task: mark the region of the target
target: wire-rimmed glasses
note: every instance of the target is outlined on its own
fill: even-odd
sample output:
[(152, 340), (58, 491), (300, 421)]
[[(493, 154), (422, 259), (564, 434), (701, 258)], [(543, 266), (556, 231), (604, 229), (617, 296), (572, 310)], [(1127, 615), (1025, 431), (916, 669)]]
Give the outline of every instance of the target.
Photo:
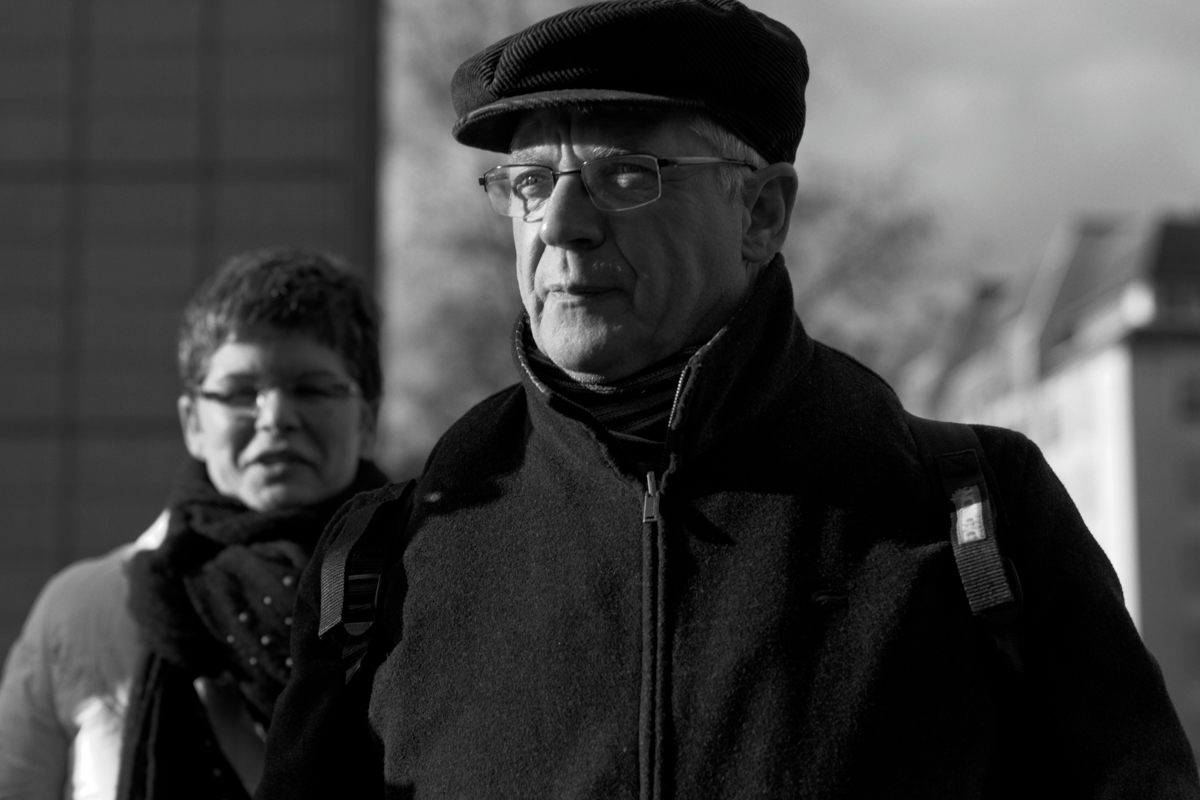
[(662, 158), (647, 154), (626, 154), (605, 157), (583, 162), (578, 169), (557, 171), (543, 165), (527, 164), (500, 165), (488, 171), (478, 179), (496, 212), (504, 216), (535, 222), (542, 219), (546, 204), (559, 177), (564, 175), (579, 174), (587, 193), (595, 207), (603, 211), (627, 211), (650, 204), (661, 197), (661, 170), (669, 168), (725, 164), (747, 167), (753, 171), (757, 168), (748, 162), (709, 156)]

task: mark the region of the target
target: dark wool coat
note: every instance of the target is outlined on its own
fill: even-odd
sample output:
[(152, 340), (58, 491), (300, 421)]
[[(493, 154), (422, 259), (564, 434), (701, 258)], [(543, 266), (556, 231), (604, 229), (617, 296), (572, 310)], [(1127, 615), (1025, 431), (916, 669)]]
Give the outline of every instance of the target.
[[(794, 313), (790, 283), (779, 260), (768, 268), (751, 299), (685, 370), (669, 433), (670, 468), (659, 479), (659, 521), (647, 501), (647, 480), (628, 466), (613, 439), (579, 408), (547, 392), (530, 377), (473, 408), (440, 442), (416, 487), (409, 522), (395, 525), (393, 565), (387, 572), (374, 675), (344, 687), (338, 648), (316, 640), (320, 574), (311, 569), (302, 584), (293, 643), (296, 668), (272, 724), (262, 798), (749, 798), (1200, 797), (1193, 758), (1160, 676), (1126, 612), (1115, 573), (1035, 446), (1016, 432), (978, 427), (1011, 524), (1001, 535), (1023, 583), (1025, 604), (1017, 626), (1027, 672), (1018, 679), (971, 616), (950, 549), (948, 515), (939, 509), (894, 393), (868, 369), (807, 337)], [(394, 489), (356, 499), (355, 508), (396, 495)], [(317, 557), (341, 528), (335, 520)]]

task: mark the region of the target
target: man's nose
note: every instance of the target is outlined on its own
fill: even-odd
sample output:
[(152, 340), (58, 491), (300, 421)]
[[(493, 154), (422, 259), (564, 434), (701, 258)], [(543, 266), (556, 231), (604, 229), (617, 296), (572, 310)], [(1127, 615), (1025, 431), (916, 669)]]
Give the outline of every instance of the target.
[(260, 391), (257, 400), (255, 423), (257, 429), (268, 431), (292, 430), (300, 427), (300, 415), (295, 399), (291, 397), (289, 393), (276, 387)]
[(592, 203), (579, 174), (567, 174), (559, 177), (546, 204), (539, 231), (540, 238), (549, 246), (572, 249), (587, 249), (595, 246), (603, 240), (605, 217)]

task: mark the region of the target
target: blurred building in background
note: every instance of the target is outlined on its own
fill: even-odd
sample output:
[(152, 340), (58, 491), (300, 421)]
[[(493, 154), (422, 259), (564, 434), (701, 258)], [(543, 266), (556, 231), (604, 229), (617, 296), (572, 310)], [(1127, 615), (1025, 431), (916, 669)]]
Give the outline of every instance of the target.
[(103, 552), (138, 535), (156, 517), (183, 449), (174, 407), (178, 389), (173, 352), (178, 311), (191, 291), (224, 257), (244, 249), (291, 242), (333, 250), (370, 271), (374, 265), (378, 2), (365, 0), (5, 0), (0, 3), (0, 655), (6, 652), (36, 592), (52, 572), (74, 559)]
[(934, 347), (910, 368), (908, 393), (922, 398), (925, 413), (942, 418), (999, 425), (1023, 431), (1040, 446), (1120, 575), (1128, 607), (1147, 644), (1158, 660), (1191, 741), (1200, 744), (1200, 217), (1136, 219), (1087, 219), (1063, 229), (1049, 248), (1024, 301), (1014, 302), (993, 286), (985, 286)]

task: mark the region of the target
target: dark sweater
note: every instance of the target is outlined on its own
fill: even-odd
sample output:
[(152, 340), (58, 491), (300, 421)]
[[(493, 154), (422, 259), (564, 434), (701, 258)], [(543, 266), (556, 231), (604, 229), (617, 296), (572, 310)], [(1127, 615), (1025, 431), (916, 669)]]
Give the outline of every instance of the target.
[[(659, 482), (659, 515), (647, 502), (646, 479), (624, 461), (618, 444), (585, 412), (526, 380), (478, 405), (445, 434), (417, 485), (410, 518), (396, 528), (374, 675), (344, 688), (338, 648), (316, 640), (319, 574), (311, 569), (302, 583), (293, 642), (296, 669), (272, 725), (261, 798), (352, 797), (586, 798), (1199, 797), (1195, 764), (1158, 672), (1126, 613), (1115, 574), (1035, 446), (1017, 433), (978, 427), (1010, 521), (1003, 545), (1020, 570), (1026, 602), (1017, 626), (1027, 671), (1020, 679), (1006, 671), (988, 636), (971, 618), (949, 545), (948, 520), (939, 512), (896, 397), (882, 381), (855, 361), (808, 338), (793, 311), (787, 273), (778, 261), (767, 269), (749, 302), (689, 364), (668, 436), (669, 467)], [(387, 499), (387, 492), (356, 499), (355, 507)], [(313, 563), (341, 528), (335, 519)]]

